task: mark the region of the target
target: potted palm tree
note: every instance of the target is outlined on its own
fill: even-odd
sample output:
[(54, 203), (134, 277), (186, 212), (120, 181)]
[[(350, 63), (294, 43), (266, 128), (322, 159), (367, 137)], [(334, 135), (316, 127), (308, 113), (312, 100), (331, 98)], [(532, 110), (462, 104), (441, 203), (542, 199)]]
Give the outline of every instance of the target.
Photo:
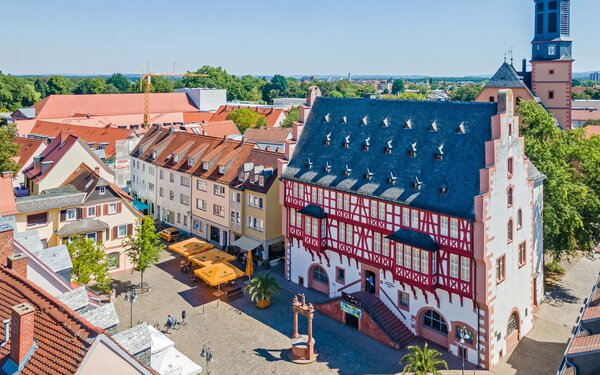
[(257, 307), (263, 309), (271, 305), (271, 298), (279, 292), (280, 288), (274, 276), (270, 275), (270, 273), (261, 273), (251, 279), (249, 283), (246, 287), (246, 291), (250, 296), (252, 301), (255, 301)]
[(429, 375), (427, 374), (438, 375), (442, 374), (438, 368), (443, 368), (448, 369), (448, 366), (445, 360), (438, 358), (442, 355), (440, 352), (434, 349), (429, 349), (427, 342), (426, 342), (423, 348), (416, 346), (408, 346), (409, 353), (402, 357), (400, 363), (405, 365), (403, 370), (403, 374), (412, 373), (416, 375)]

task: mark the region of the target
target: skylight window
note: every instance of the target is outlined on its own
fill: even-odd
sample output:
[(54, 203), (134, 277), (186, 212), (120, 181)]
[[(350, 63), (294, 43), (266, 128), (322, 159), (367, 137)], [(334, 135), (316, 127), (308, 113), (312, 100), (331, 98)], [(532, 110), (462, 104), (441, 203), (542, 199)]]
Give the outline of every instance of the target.
[(362, 120), (361, 121), (361, 125), (364, 126), (368, 125), (368, 116), (364, 116)]
[(444, 186), (443, 186), (439, 188), (439, 191), (441, 195), (446, 195), (448, 192), (448, 188)]
[(387, 182), (392, 185), (394, 186), (395, 185), (397, 181), (397, 177), (395, 176), (394, 176), (393, 172), (390, 172), (390, 174), (388, 178), (387, 177)]
[(374, 174), (368, 167), (364, 176), (366, 180), (371, 181)]
[(313, 164), (310, 158), (309, 158), (305, 164), (305, 167), (308, 169), (312, 169)]
[(347, 116), (343, 116), (341, 120), (342, 125), (343, 124), (347, 124)]
[(404, 129), (412, 129), (413, 125), (412, 120), (410, 119), (408, 119), (404, 125)]
[(392, 152), (393, 147), (392, 146), (392, 141), (391, 139), (386, 142), (386, 146), (384, 148), (384, 153), (389, 154), (393, 153)]
[(442, 160), (444, 155), (444, 151), (443, 150), (444, 146), (443, 144), (439, 146), (435, 154), (435, 160)]
[(420, 181), (418, 177), (415, 177), (415, 181), (412, 184), (412, 188), (416, 190), (421, 190), (423, 184), (424, 183)]
[(429, 131), (432, 132), (437, 132), (438, 130), (438, 126), (436, 121), (434, 121), (429, 128)]
[(362, 150), (365, 151), (369, 151), (370, 143), (370, 137), (369, 137), (365, 139), (362, 146)]
[(327, 161), (324, 167), (324, 171), (327, 173), (330, 173), (331, 171), (331, 166)]
[(325, 123), (331, 122), (330, 121), (330, 114), (328, 113), (324, 116), (323, 121)]
[(382, 127), (389, 127), (390, 123), (391, 123), (389, 119), (387, 117), (383, 119), (382, 123)]
[(465, 134), (466, 132), (466, 127), (464, 123), (465, 122), (461, 122), (461, 123), (456, 130), (456, 133), (461, 134)]
[(323, 143), (325, 144), (323, 145), (330, 145), (331, 141), (331, 132), (327, 134), (325, 139)]
[(417, 142), (415, 142), (411, 144), (411, 148), (408, 151), (408, 155), (411, 157), (416, 157), (417, 149)]
[(350, 136), (348, 135), (349, 136), (345, 136), (344, 141), (342, 146), (345, 148), (349, 148), (350, 142)]
[(344, 175), (349, 176), (350, 176), (350, 175), (352, 171), (352, 169), (347, 165), (345, 165), (344, 174)]

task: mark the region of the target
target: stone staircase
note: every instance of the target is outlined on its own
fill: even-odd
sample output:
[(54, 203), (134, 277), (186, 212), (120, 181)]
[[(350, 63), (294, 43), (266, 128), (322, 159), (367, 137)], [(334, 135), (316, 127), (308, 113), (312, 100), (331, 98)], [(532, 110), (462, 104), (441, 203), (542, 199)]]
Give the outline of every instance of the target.
[(411, 342), (415, 337), (413, 334), (404, 324), (380, 299), (373, 295), (365, 292), (357, 292), (349, 294), (351, 297), (360, 302), (361, 308), (371, 316), (371, 318), (388, 337), (400, 348), (405, 346)]

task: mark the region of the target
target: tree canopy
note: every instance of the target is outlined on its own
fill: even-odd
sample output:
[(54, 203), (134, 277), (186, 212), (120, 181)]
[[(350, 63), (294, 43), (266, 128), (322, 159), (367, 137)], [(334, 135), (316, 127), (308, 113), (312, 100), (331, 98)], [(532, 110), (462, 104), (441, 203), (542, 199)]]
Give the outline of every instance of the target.
[(13, 160), (19, 153), (19, 146), (13, 142), (17, 134), (16, 129), (14, 125), (8, 125), (4, 126), (0, 126), (0, 172), (8, 171), (12, 171), (15, 175), (21, 167)]
[(456, 88), (450, 92), (450, 100), (455, 101), (470, 102), (474, 101), (479, 94), (482, 88), (479, 84), (468, 84), (467, 85), (463, 85)]
[(155, 228), (154, 221), (152, 217), (146, 215), (136, 221), (135, 228), (135, 235), (127, 238), (123, 243), (126, 248), (126, 252), (130, 261), (134, 265), (134, 270), (140, 272), (140, 288), (144, 290), (144, 272), (159, 261), (161, 252), (165, 250), (165, 246), (160, 242), (160, 238)]
[(400, 79), (397, 79), (393, 81), (392, 88), (392, 94), (396, 94), (404, 92), (404, 81)]
[(67, 245), (73, 266), (72, 271), (72, 276), (75, 282), (82, 285), (88, 285), (93, 279), (101, 290), (108, 291), (110, 286), (110, 277), (108, 273), (109, 265), (107, 257), (101, 244), (97, 243), (90, 239), (76, 235)]
[(225, 119), (231, 120), (235, 123), (239, 130), (242, 134), (249, 128), (254, 128), (266, 125), (266, 121), (264, 117), (260, 116), (257, 112), (249, 108), (243, 107), (230, 112)]
[(586, 137), (583, 129), (567, 131), (559, 129), (550, 114), (534, 100), (520, 103), (518, 110), (521, 117), (521, 133), (525, 138), (525, 153), (532, 162), (546, 177), (544, 185), (544, 244), (546, 252), (553, 256), (555, 260), (571, 256), (578, 250), (590, 255), (600, 240), (600, 136)]
[(299, 107), (292, 107), (287, 111), (285, 120), (284, 120), (280, 126), (283, 128), (288, 128), (292, 127), (295, 121), (299, 121), (300, 117), (300, 114)]

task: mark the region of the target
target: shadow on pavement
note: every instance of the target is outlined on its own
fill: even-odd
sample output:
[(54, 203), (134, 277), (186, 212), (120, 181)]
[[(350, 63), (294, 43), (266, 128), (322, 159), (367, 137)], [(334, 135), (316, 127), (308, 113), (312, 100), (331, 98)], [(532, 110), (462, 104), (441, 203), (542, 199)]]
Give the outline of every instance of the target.
[(138, 286), (138, 284), (135, 284), (128, 280), (129, 281), (124, 281), (113, 279), (111, 285), (111, 289), (115, 290), (117, 296), (121, 296), (120, 295), (125, 293), (133, 288)]
[(576, 304), (581, 302), (580, 298), (575, 295), (573, 290), (564, 286), (564, 284), (558, 284), (552, 288), (549, 292), (549, 294), (552, 298), (559, 299), (566, 303)]
[[(521, 339), (517, 348), (506, 362), (514, 369), (517, 375), (539, 375), (554, 374), (557, 370), (561, 360), (551, 362), (550, 358), (562, 358), (564, 352), (566, 348), (566, 343), (546, 342), (542, 342), (526, 337)], [(535, 358), (544, 359), (536, 361), (536, 366), (532, 366), (531, 363)]]
[(254, 349), (254, 353), (258, 356), (259, 356), (265, 359), (266, 361), (271, 362), (286, 360), (285, 355), (286, 350), (278, 349), (274, 349), (256, 348), (258, 349)]

